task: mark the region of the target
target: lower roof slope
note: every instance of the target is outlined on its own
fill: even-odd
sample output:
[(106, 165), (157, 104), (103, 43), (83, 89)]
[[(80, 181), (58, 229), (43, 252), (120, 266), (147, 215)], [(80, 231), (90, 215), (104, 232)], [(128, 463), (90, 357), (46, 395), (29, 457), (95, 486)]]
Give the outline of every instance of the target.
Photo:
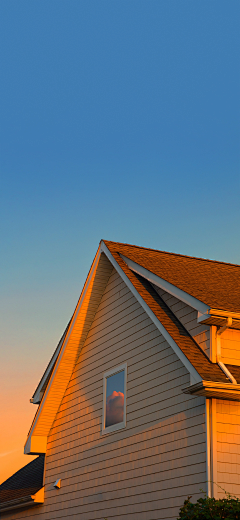
[(230, 311), (231, 312), (240, 312), (240, 266), (232, 264), (187, 256), (155, 250), (131, 245), (108, 241), (103, 241), (112, 254), (117, 253), (121, 254), (189, 294), (212, 308)]
[(3, 503), (13, 500), (21, 498), (36, 494), (43, 486), (44, 457), (44, 455), (41, 455), (35, 459), (22, 468), (0, 485), (0, 508)]

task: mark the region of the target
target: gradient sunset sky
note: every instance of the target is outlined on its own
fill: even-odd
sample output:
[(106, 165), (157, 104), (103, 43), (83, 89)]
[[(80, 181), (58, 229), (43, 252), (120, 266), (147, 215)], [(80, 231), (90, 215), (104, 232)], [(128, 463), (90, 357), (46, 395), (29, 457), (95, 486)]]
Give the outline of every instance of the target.
[(73, 311), (101, 238), (240, 264), (239, 226), (240, 222), (240, 80), (239, 54), (240, 44), (240, 0), (34, 0), (0, 0), (0, 162), (1, 288), (0, 295), (1, 347), (0, 380), (1, 388), (0, 483), (32, 459), (23, 455), (23, 447), (36, 408), (29, 400)]

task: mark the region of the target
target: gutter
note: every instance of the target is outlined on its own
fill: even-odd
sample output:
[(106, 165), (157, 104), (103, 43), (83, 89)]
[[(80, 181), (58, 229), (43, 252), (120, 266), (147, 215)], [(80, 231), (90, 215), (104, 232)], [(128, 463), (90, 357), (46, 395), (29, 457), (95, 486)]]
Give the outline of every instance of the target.
[(29, 495), (12, 500), (0, 503), (0, 513), (5, 511), (9, 511), (15, 509), (32, 507), (33, 506), (39, 505), (44, 503), (44, 487), (43, 487), (34, 495)]
[(221, 309), (208, 308), (204, 313), (198, 311), (198, 317), (197, 319), (198, 323), (205, 322), (207, 323), (207, 320), (211, 319), (219, 319), (223, 320), (227, 318), (232, 318), (236, 324), (238, 329), (238, 325), (240, 329), (240, 313), (233, 312), (229, 311), (225, 311)]
[(204, 396), (208, 398), (215, 398), (236, 401), (240, 401), (240, 385), (231, 383), (221, 383), (210, 381), (205, 381), (203, 380), (200, 382), (182, 389), (182, 393), (198, 396)]

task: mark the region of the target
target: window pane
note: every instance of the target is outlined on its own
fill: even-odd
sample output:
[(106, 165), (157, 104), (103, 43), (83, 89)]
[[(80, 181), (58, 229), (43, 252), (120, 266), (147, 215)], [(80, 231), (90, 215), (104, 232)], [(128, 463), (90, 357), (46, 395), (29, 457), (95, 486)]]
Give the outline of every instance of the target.
[(123, 422), (124, 418), (124, 370), (118, 373), (111, 376), (107, 378), (106, 385), (107, 383), (106, 390), (106, 410), (105, 427), (111, 426), (118, 423)]

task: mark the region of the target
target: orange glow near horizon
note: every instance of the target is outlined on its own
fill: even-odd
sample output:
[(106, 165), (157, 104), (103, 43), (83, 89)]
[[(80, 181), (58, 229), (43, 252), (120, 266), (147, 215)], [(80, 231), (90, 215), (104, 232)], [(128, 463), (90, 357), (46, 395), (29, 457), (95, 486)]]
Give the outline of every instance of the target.
[(2, 483), (22, 467), (29, 463), (35, 456), (24, 455), (24, 445), (26, 441), (28, 431), (31, 425), (37, 407), (29, 403), (29, 399), (36, 384), (35, 374), (31, 374), (31, 378), (24, 378), (24, 370), (22, 374), (17, 374), (13, 366), (5, 366), (5, 370), (1, 369), (1, 401), (0, 405), (1, 409), (0, 448), (0, 483)]

